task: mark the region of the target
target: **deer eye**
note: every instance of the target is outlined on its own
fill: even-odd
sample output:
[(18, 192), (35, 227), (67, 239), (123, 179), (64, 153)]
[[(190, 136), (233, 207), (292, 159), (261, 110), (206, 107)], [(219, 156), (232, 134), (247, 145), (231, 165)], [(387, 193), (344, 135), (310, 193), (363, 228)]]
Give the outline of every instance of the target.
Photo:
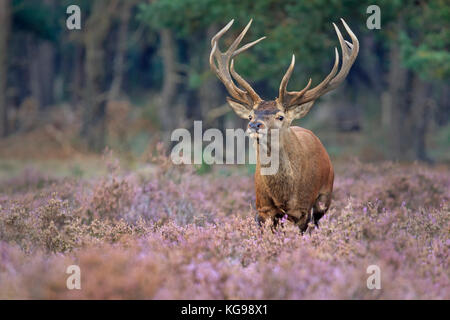
[(284, 117), (280, 115), (280, 117), (279, 115), (276, 119), (280, 120), (281, 122), (284, 118)]

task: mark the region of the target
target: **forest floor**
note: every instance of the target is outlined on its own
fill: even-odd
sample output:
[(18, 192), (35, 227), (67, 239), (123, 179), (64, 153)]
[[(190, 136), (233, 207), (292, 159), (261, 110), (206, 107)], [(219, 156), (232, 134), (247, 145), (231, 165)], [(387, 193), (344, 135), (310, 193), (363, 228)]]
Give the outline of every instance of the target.
[[(150, 163), (129, 163), (115, 159), (110, 153), (101, 157), (81, 155), (59, 159), (44, 158), (34, 161), (1, 159), (0, 164), (0, 299), (41, 299), (112, 299), (399, 299), (450, 299), (449, 249), (450, 245), (450, 171), (448, 165), (399, 164), (390, 162), (362, 163), (357, 160), (336, 163), (335, 187), (331, 209), (320, 222), (320, 227), (302, 235), (289, 222), (274, 231), (267, 225), (260, 229), (254, 221), (254, 190), (251, 172), (245, 167), (216, 167), (208, 173), (202, 174), (190, 167), (172, 165), (163, 155), (159, 155)], [(69, 276), (66, 272), (69, 265), (79, 265), (81, 273), (81, 290), (69, 290), (65, 282)], [(381, 274), (381, 289), (368, 290), (367, 279), (372, 275), (366, 271), (370, 265), (379, 266)]]

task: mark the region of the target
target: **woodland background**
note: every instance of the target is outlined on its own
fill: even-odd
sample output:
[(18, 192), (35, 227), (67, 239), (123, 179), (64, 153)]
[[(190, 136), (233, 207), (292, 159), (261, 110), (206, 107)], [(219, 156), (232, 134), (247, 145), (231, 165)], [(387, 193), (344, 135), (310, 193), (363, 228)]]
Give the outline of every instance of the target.
[[(386, 159), (408, 161), (416, 160), (446, 162), (450, 160), (449, 92), (450, 62), (450, 6), (447, 0), (423, 1), (312, 1), (287, 1), (265, 0), (256, 1), (174, 0), (143, 1), (131, 0), (62, 1), (2, 0), (0, 6), (0, 143), (2, 155), (14, 158), (38, 156), (43, 153), (70, 157), (75, 152), (101, 152), (107, 146), (135, 157), (142, 154), (157, 141), (169, 142), (170, 132), (177, 127), (192, 128), (193, 120), (204, 120), (203, 128), (243, 128), (246, 122), (237, 118), (225, 104), (226, 90), (209, 69), (210, 38), (233, 17), (236, 23), (222, 41), (222, 47), (229, 43), (252, 17), (254, 22), (246, 38), (248, 42), (266, 34), (268, 38), (237, 59), (235, 68), (250, 81), (263, 98), (273, 99), (293, 52), (298, 58), (290, 88), (299, 90), (311, 76), (315, 85), (329, 72), (334, 58), (333, 47), (339, 44), (331, 23), (343, 17), (357, 35), (361, 44), (360, 53), (344, 85), (319, 100), (310, 114), (298, 124), (316, 131), (333, 157), (340, 158), (355, 156), (369, 161)], [(66, 7), (77, 3), (81, 9), (81, 30), (67, 30), (66, 25)], [(368, 30), (366, 7), (376, 3), (381, 9), (381, 30)]]

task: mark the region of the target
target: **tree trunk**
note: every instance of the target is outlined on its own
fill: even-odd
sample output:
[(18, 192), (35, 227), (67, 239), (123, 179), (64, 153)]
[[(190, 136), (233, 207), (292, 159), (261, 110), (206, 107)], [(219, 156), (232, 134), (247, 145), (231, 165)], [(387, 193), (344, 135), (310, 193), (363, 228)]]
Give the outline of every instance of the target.
[(167, 29), (163, 29), (160, 33), (161, 45), (160, 52), (162, 59), (164, 72), (163, 79), (163, 83), (159, 108), (160, 122), (162, 126), (162, 130), (167, 133), (174, 129), (176, 121), (175, 117), (177, 112), (174, 112), (176, 108), (177, 89), (179, 81), (179, 77), (177, 71), (176, 44), (172, 32)]
[(389, 86), (389, 98), (383, 101), (389, 105), (382, 107), (389, 112), (389, 126), (390, 156), (392, 159), (405, 161), (418, 159), (424, 161), (429, 161), (426, 151), (426, 132), (428, 127), (429, 111), (428, 112), (429, 101), (430, 85), (419, 78), (419, 76), (404, 68), (401, 64), (400, 50), (397, 41), (392, 41), (390, 53), (390, 66), (388, 78)]
[(82, 135), (86, 137), (88, 145), (93, 151), (101, 151), (105, 146), (106, 136), (106, 125), (105, 121), (106, 107), (106, 100), (104, 96), (104, 70), (104, 52), (103, 43), (106, 37), (110, 27), (113, 13), (117, 5), (117, 1), (98, 0), (94, 2), (91, 14), (86, 22), (85, 39), (84, 38), (86, 52), (85, 67), (84, 69), (86, 77), (84, 116), (83, 115)]
[(409, 97), (408, 87), (409, 73), (401, 64), (400, 49), (396, 40), (392, 42), (389, 59), (390, 63), (388, 78), (389, 89), (388, 87), (389, 99), (385, 99), (385, 102), (390, 104), (382, 109), (386, 110), (389, 114), (389, 127), (388, 131), (389, 139), (389, 157), (396, 160), (406, 160), (411, 158), (411, 152), (413, 145), (410, 136), (410, 128), (409, 123), (405, 121), (408, 116), (409, 107), (408, 103)]
[(414, 155), (418, 160), (429, 162), (430, 160), (426, 151), (426, 134), (428, 127), (430, 115), (430, 100), (429, 96), (430, 92), (430, 84), (425, 82), (419, 78), (419, 76), (415, 75), (413, 80), (411, 93), (412, 97), (411, 106), (410, 117), (412, 132), (411, 132), (414, 144), (413, 147)]
[(80, 45), (76, 45), (74, 55), (72, 61), (71, 74), (70, 72), (71, 76), (67, 80), (69, 83), (69, 87), (71, 103), (74, 106), (78, 106), (82, 100), (83, 96), (84, 74), (84, 70), (83, 66), (84, 62), (84, 48)]
[[(208, 76), (203, 82), (199, 90), (199, 94), (201, 117), (204, 121), (206, 119), (208, 114), (209, 110), (216, 108), (222, 105), (222, 101), (221, 96), (222, 94), (221, 85), (213, 72), (210, 72), (209, 57), (210, 52), (209, 48), (210, 47), (206, 48), (204, 56), (202, 60), (204, 64), (203, 67), (204, 72), (208, 74)], [(218, 32), (218, 28), (216, 25), (212, 25), (207, 29), (206, 34), (206, 39), (210, 39)]]
[(52, 104), (54, 100), (53, 83), (54, 85), (54, 61), (55, 51), (53, 45), (48, 41), (43, 41), (37, 40), (30, 34), (28, 50), (29, 58), (29, 85), (32, 95), (38, 104), (39, 108), (43, 108)]
[(128, 31), (128, 27), (132, 9), (134, 5), (134, 1), (130, 0), (127, 1), (123, 1), (119, 18), (120, 22), (118, 34), (117, 45), (116, 51), (113, 64), (113, 78), (110, 89), (109, 93), (108, 100), (113, 100), (118, 98), (120, 94), (122, 83), (123, 78), (123, 74), (125, 70), (125, 57), (127, 49)]
[(6, 94), (7, 88), (8, 62), (7, 64), (8, 48), (8, 42), (10, 27), (11, 16), (10, 0), (0, 0), (0, 19), (1, 23), (0, 34), (0, 137), (5, 137), (8, 133), (8, 123), (7, 96)]
[(382, 80), (383, 78), (383, 71), (380, 59), (373, 53), (378, 51), (377, 42), (373, 33), (363, 36), (361, 43), (360, 57), (357, 58), (360, 59), (359, 64), (365, 66), (360, 73), (365, 79), (369, 84), (373, 93), (377, 95), (381, 94), (383, 90), (384, 84)]

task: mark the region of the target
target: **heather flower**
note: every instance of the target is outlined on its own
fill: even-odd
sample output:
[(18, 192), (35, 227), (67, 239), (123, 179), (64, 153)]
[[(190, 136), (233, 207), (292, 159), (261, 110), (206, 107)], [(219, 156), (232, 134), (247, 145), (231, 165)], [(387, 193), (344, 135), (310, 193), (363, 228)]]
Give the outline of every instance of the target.
[[(109, 152), (104, 156), (109, 165), (105, 174), (95, 178), (60, 178), (30, 170), (2, 183), (0, 190), (0, 298), (90, 299), (105, 298), (136, 299), (450, 299), (449, 260), (449, 217), (450, 177), (447, 170), (419, 165), (401, 165), (392, 163), (364, 164), (358, 162), (336, 166), (335, 189), (331, 208), (321, 220), (318, 228), (313, 226), (304, 235), (284, 215), (275, 229), (269, 221), (260, 228), (255, 222), (253, 178), (236, 168), (226, 168), (200, 176), (188, 167), (172, 166), (159, 145), (150, 170), (126, 172)], [(65, 268), (73, 264), (79, 265), (82, 273), (82, 290), (67, 290)], [(379, 265), (382, 277), (382, 290), (369, 290), (366, 285), (368, 265)]]

